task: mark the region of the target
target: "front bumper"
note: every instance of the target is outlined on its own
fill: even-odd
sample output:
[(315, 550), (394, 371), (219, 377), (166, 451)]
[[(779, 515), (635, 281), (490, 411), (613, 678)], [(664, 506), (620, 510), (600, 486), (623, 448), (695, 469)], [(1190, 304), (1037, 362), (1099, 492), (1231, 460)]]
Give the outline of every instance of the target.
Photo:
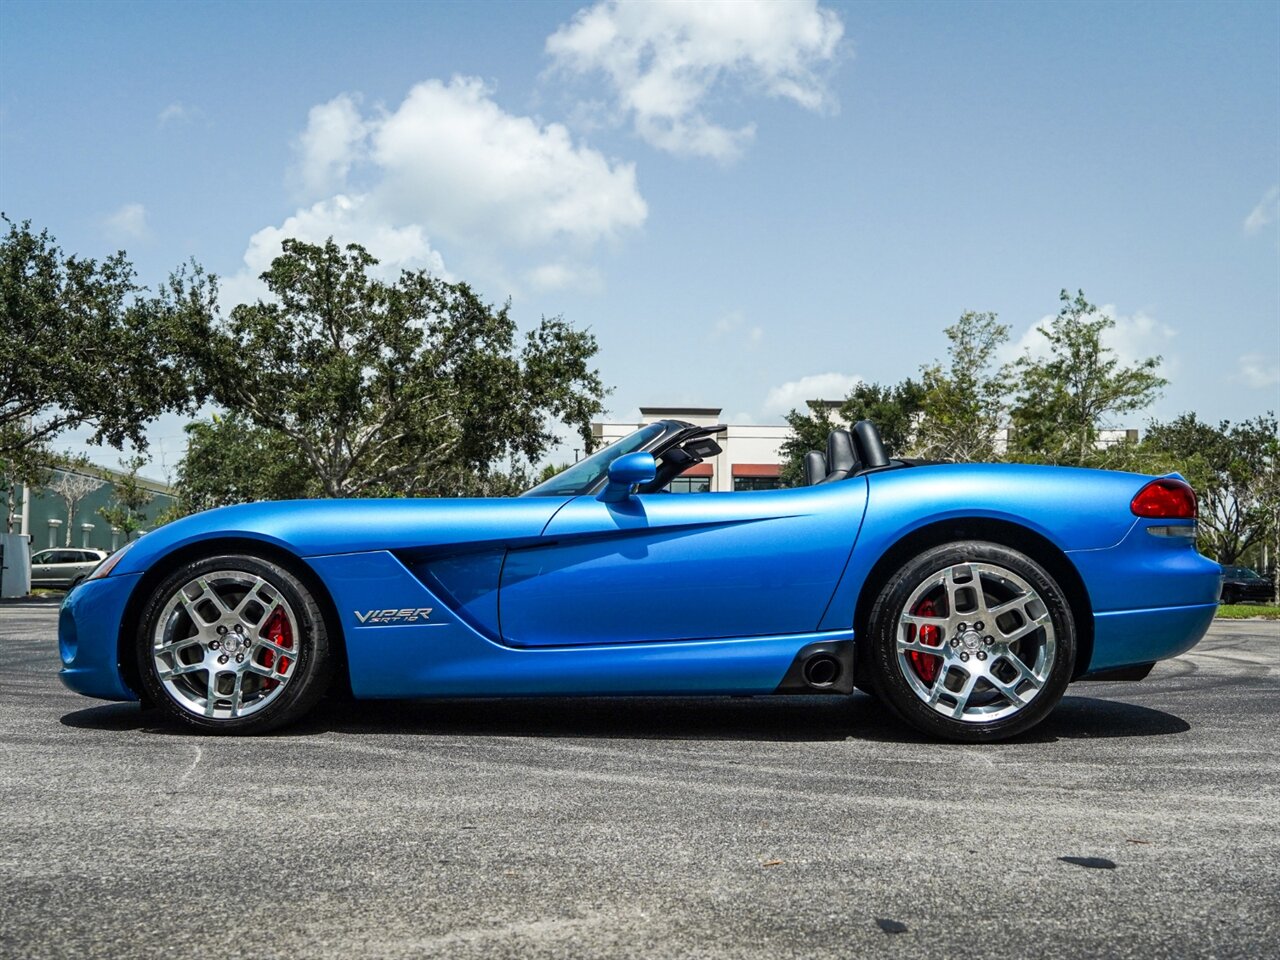
[(58, 632), (60, 657), (63, 665), (58, 675), (66, 687), (77, 693), (106, 700), (131, 701), (140, 699), (125, 681), (120, 669), (118, 643), (120, 626), (131, 593), (141, 578), (141, 573), (108, 577), (81, 583), (65, 597), (60, 611)]
[(1230, 595), (1235, 601), (1268, 603), (1273, 601), (1275, 596), (1274, 588), (1270, 583), (1252, 584), (1223, 584), (1223, 597)]

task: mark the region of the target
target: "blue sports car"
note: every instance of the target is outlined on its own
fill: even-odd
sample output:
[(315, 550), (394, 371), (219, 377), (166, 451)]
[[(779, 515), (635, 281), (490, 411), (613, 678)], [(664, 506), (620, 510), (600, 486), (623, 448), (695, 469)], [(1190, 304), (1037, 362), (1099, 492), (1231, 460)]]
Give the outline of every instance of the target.
[(1048, 715), (1075, 679), (1141, 679), (1156, 661), (1181, 654), (1200, 640), (1217, 610), (1221, 568), (1195, 551), (1196, 495), (1182, 479), (1070, 468), (890, 460), (869, 421), (830, 434), (827, 451), (807, 455), (806, 486), (773, 491), (672, 495), (663, 489), (690, 466), (721, 452), (713, 428), (667, 419), (646, 426), (514, 499), (269, 502), (221, 508), (168, 524), (114, 554), (67, 596), (60, 614), (61, 677), (69, 688), (92, 697), (154, 703), (176, 720), (209, 733), (258, 733), (302, 717), (336, 681), (360, 698), (624, 695), (873, 694), (909, 724), (931, 735), (958, 741), (989, 742), (1024, 732)]

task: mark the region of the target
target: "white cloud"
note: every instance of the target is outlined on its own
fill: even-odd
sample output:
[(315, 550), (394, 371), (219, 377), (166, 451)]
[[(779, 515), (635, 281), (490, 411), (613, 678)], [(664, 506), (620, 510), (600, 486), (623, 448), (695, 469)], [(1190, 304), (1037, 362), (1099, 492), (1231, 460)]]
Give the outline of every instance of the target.
[[(1141, 310), (1131, 315), (1118, 314), (1115, 305), (1107, 304), (1099, 307), (1096, 316), (1110, 317), (1115, 325), (1103, 332), (1102, 345), (1111, 349), (1122, 364), (1131, 365), (1152, 356), (1160, 355), (1165, 357), (1160, 369), (1166, 377), (1177, 370), (1176, 359), (1167, 356), (1167, 350), (1176, 336), (1176, 330)], [(1045, 315), (1016, 341), (1005, 345), (999, 352), (1000, 362), (1008, 362), (1027, 354), (1035, 358), (1046, 358), (1049, 352), (1049, 341), (1040, 331), (1048, 329), (1057, 315)]]
[(126, 240), (137, 240), (145, 238), (149, 233), (146, 209), (142, 203), (127, 203), (106, 218), (105, 225), (112, 236), (117, 239)]
[(195, 118), (198, 111), (180, 101), (174, 101), (163, 108), (156, 117), (160, 124), (189, 122)]
[(1244, 220), (1243, 229), (1248, 234), (1255, 234), (1274, 221), (1280, 216), (1280, 185), (1275, 185), (1266, 191), (1263, 197)]
[(265, 271), (280, 252), (282, 240), (292, 238), (311, 243), (324, 243), (331, 235), (339, 244), (358, 243), (375, 253), (380, 261), (379, 269), (384, 275), (395, 276), (403, 269), (427, 269), (435, 275), (445, 276), (444, 262), (439, 253), (432, 249), (420, 225), (413, 224), (396, 228), (369, 214), (366, 197), (338, 195), (329, 200), (319, 202), (286, 219), (280, 227), (266, 227), (253, 235), (244, 259), (247, 267), (257, 273)]
[(420, 225), (392, 226), (370, 211), (367, 197), (339, 195), (300, 210), (280, 225), (265, 227), (254, 234), (244, 255), (244, 269), (222, 281), (219, 298), (225, 310), (240, 302), (250, 302), (267, 296), (266, 287), (258, 278), (281, 252), (283, 240), (290, 238), (321, 245), (331, 236), (340, 245), (359, 243), (380, 260), (374, 274), (388, 280), (397, 277), (401, 270), (424, 269), (436, 276), (451, 279), (441, 255), (433, 249)]
[[(228, 301), (261, 293), (254, 277), (267, 267), (286, 236), (321, 243), (331, 234), (338, 243), (361, 242), (390, 274), (407, 267), (444, 274), (443, 260), (429, 238), (439, 237), (456, 244), (492, 272), (505, 273), (504, 255), (535, 259), (522, 271), (525, 282), (540, 290), (600, 288), (599, 272), (582, 261), (592, 247), (643, 225), (649, 210), (637, 187), (634, 165), (611, 160), (584, 144), (575, 144), (566, 127), (504, 112), (480, 79), (456, 77), (448, 83), (433, 79), (414, 86), (399, 107), (362, 113), (359, 97), (346, 93), (313, 108), (297, 144), (296, 179), (311, 202), (276, 226), (267, 227), (253, 235), (245, 255), (246, 270), (224, 283)], [(554, 260), (546, 261), (546, 248), (554, 248)]]
[(722, 315), (713, 323), (711, 331), (712, 338), (717, 340), (731, 338), (739, 342), (753, 347), (758, 345), (762, 342), (764, 335), (763, 327), (759, 325), (748, 325), (742, 311), (734, 310)]
[(725, 336), (743, 323), (743, 314), (739, 311), (732, 311), (717, 318), (712, 327), (712, 337), (717, 338)]
[(561, 261), (539, 265), (526, 272), (525, 279), (535, 289), (541, 291), (550, 291), (570, 289), (592, 292), (602, 289), (602, 279), (598, 271), (590, 267), (583, 267)]
[(817, 0), (737, 0), (731, 3), (649, 2), (642, 0), (603, 0), (577, 14), (547, 39), (546, 50), (557, 69), (579, 74), (605, 74), (622, 115), (631, 117), (638, 135), (654, 146), (673, 153), (709, 156), (723, 161), (733, 159), (754, 136), (754, 123), (731, 130), (708, 119), (704, 102), (732, 81), (771, 97), (788, 99), (811, 111), (835, 105), (818, 68), (835, 60), (844, 28), (836, 12), (818, 6)]
[(1242, 380), (1247, 386), (1257, 389), (1273, 386), (1280, 383), (1280, 363), (1257, 352), (1239, 356), (1238, 361), (1239, 373), (1237, 379)]
[(377, 193), (387, 203), (422, 221), (430, 230), (456, 238), (496, 235), (517, 246), (532, 247), (566, 240), (590, 245), (641, 225), (647, 217), (647, 206), (637, 190), (634, 164), (611, 162), (597, 150), (574, 144), (567, 129), (559, 124), (539, 125), (535, 120), (506, 113), (491, 99), (491, 91), (478, 79), (455, 77), (448, 85), (434, 79), (415, 86), (397, 110), (373, 124), (372, 158), (384, 178)]
[(833, 372), (805, 376), (770, 389), (764, 401), (763, 409), (766, 414), (781, 415), (793, 409), (805, 410), (807, 400), (842, 400), (856, 384), (862, 382), (863, 377)]
[(363, 148), (368, 128), (360, 113), (356, 99), (346, 93), (325, 103), (314, 106), (309, 112), (307, 127), (299, 137), (296, 147), (299, 154), (298, 175), (304, 189), (312, 196), (342, 187), (352, 166)]

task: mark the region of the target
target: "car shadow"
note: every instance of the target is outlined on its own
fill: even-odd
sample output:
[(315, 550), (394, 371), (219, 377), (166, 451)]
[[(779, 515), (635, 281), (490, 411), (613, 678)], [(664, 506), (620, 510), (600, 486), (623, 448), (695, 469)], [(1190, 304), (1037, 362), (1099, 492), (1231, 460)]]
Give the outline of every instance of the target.
[[(909, 728), (869, 696), (857, 694), (851, 697), (813, 696), (678, 698), (532, 698), (368, 701), (331, 698), (319, 704), (307, 718), (281, 731), (284, 736), (312, 736), (326, 733), (369, 734), (407, 733), (434, 736), (461, 736), (805, 742), (855, 740), (900, 743), (936, 743)], [(1180, 717), (1145, 706), (1096, 698), (1067, 696), (1042, 724), (1009, 743), (1047, 743), (1061, 740), (1164, 736), (1188, 732), (1192, 727)], [(68, 713), (60, 719), (64, 726), (99, 730), (138, 731), (172, 735), (199, 735), (168, 720), (159, 712), (134, 703), (97, 706)]]

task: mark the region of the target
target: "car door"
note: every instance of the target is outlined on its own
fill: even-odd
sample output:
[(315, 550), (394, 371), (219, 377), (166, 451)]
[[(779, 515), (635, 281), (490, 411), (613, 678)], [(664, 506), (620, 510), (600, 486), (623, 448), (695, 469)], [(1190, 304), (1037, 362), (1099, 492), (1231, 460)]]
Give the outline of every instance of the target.
[(76, 558), (71, 575), (71, 581), (78, 581), (88, 576), (100, 561), (99, 556), (92, 551), (87, 550), (73, 551)]
[(582, 496), (565, 505), (551, 520), (537, 544), (509, 551), (503, 566), (499, 602), (501, 636), (508, 645), (531, 647), (764, 636), (815, 631), (852, 551), (867, 503), (867, 481), (858, 478), (845, 482), (790, 490), (728, 493), (636, 495), (616, 504)]
[[(75, 571), (79, 556), (77, 551), (62, 549), (52, 549), (44, 552), (33, 557), (33, 586), (38, 585), (45, 587), (58, 588), (67, 586), (76, 576)], [(35, 565), (38, 556), (41, 567), (38, 580)]]
[(51, 585), (51, 580), (57, 575), (52, 565), (54, 556), (61, 551), (43, 550), (33, 554), (31, 560), (31, 582), (33, 587), (47, 587)]

